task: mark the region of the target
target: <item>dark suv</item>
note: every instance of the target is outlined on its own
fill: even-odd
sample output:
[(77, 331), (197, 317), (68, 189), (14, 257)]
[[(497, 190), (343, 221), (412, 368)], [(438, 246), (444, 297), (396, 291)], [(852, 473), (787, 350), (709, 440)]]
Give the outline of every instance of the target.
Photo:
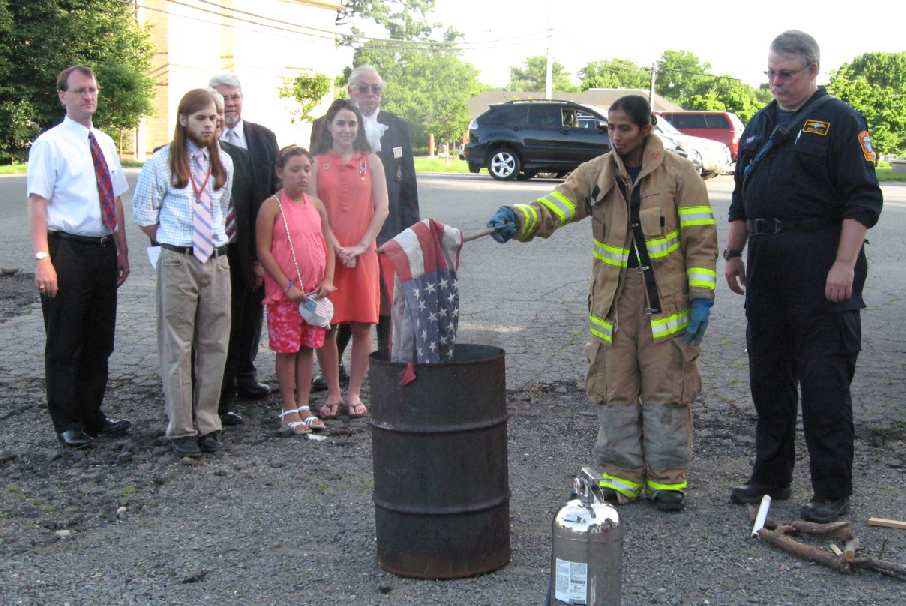
[(471, 172), (476, 173), (485, 166), (493, 178), (501, 180), (515, 179), (528, 180), (541, 171), (563, 176), (584, 162), (609, 151), (610, 146), (605, 117), (595, 110), (569, 101), (547, 100), (520, 100), (493, 105), (469, 124), (469, 139), (462, 152)]

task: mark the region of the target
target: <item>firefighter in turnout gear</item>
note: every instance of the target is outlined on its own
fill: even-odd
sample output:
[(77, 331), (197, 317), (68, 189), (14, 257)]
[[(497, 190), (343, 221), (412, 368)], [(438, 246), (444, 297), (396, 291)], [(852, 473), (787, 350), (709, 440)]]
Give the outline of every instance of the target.
[(705, 185), (690, 162), (665, 150), (660, 140), (651, 134), (654, 118), (644, 97), (632, 95), (617, 99), (608, 112), (608, 129), (613, 150), (578, 167), (560, 187), (532, 203), (501, 207), (489, 223), (495, 239), (503, 243), (514, 236), (519, 242), (552, 235), (559, 227), (592, 217), (593, 280), (589, 299), (589, 329), (587, 393), (592, 402), (602, 403), (595, 455), (602, 472), (601, 488), (608, 500), (621, 503), (636, 500), (645, 492), (662, 511), (683, 510), (692, 435), (691, 404), (702, 390), (696, 362), (715, 292), (717, 247), (716, 225)]

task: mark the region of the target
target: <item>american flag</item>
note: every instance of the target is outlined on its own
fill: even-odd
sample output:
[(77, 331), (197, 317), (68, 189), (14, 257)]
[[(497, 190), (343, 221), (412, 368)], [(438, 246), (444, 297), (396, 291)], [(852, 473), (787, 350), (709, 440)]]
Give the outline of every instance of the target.
[(460, 230), (442, 224), (433, 219), (425, 219), (405, 230), (381, 247), (381, 263), (391, 305), (391, 343), (390, 360), (396, 362), (425, 364), (446, 362), (452, 359), (460, 310), (459, 304), (457, 272), (463, 240)]

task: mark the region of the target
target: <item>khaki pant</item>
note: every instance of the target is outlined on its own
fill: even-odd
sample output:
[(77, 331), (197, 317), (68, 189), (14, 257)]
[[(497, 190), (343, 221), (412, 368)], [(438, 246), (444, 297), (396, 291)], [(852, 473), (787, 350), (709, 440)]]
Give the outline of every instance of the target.
[[(230, 331), (230, 294), (231, 284), (228, 258), (224, 255), (212, 257), (203, 265), (192, 255), (163, 249), (158, 264), (157, 304), (158, 318), (158, 342), (160, 365), (168, 421), (166, 438), (175, 438), (207, 434), (221, 429), (218, 408)], [(194, 349), (195, 384), (192, 383), (192, 353)]]
[(643, 279), (640, 270), (627, 269), (622, 291), (608, 320), (614, 322), (613, 345), (598, 343), (592, 347), (587, 381), (589, 393), (606, 394), (599, 415), (599, 430), (594, 450), (597, 461), (603, 472), (623, 481), (618, 487), (627, 487), (626, 496), (637, 496), (645, 486), (649, 491), (686, 489), (687, 469), (691, 454), (692, 422), (690, 404), (701, 391), (701, 383), (695, 362), (700, 350), (686, 342), (684, 334), (659, 342), (653, 340)]

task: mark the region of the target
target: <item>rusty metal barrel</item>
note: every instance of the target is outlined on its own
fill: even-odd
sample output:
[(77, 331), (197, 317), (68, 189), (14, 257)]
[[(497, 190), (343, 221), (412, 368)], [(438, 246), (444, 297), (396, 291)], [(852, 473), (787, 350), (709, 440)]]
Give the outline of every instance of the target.
[(510, 561), (510, 532), (504, 351), (494, 346), (456, 345), (453, 359), (446, 363), (416, 365), (416, 380), (408, 385), (399, 384), (405, 364), (392, 363), (379, 354), (372, 354), (370, 376), (374, 497), (378, 563), (384, 570), (405, 577), (440, 579), (465, 577), (497, 570)]

